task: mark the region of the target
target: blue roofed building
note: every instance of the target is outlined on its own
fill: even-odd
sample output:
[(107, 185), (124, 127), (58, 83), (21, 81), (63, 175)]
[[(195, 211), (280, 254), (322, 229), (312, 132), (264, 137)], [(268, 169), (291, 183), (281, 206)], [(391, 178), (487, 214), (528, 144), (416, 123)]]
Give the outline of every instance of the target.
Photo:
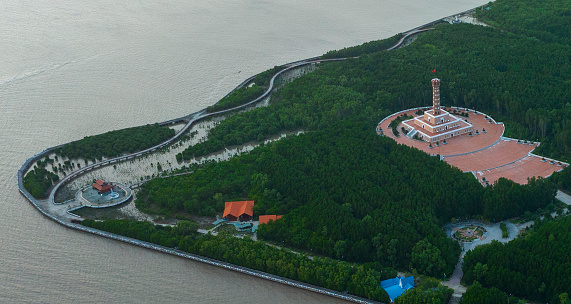
[(388, 293), (391, 303), (392, 302), (403, 293), (409, 289), (414, 288), (414, 276), (402, 278), (398, 276), (396, 278), (385, 280), (380, 282), (380, 286)]

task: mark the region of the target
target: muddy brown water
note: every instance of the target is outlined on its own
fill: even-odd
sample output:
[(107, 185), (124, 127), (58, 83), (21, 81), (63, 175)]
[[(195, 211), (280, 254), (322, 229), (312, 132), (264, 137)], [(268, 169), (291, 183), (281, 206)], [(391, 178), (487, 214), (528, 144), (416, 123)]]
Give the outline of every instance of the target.
[(276, 65), (319, 55), (327, 51), (387, 37), (427, 22), (486, 3), (482, 0), (388, 1), (330, 1), (326, 4), (308, 1), (218, 1), (120, 1), (102, 0), (86, 1), (56, 0), (52, 1), (6, 0), (0, 7), (0, 125), (0, 190), (2, 194), (0, 201), (0, 303), (223, 303), (236, 302), (265, 303), (288, 303), (343, 302), (328, 297), (65, 228), (44, 217), (18, 193), (15, 173), (26, 159), (46, 148), (106, 131), (162, 121), (192, 113), (214, 103), (246, 78)]

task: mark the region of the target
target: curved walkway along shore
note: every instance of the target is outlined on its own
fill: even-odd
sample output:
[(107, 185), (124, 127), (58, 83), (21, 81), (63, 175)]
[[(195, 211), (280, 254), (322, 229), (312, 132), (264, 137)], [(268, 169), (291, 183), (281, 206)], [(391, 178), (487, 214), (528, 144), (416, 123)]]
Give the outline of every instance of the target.
[(306, 65), (329, 61), (339, 61), (346, 60), (346, 58), (316, 60), (313, 58), (288, 64), (286, 68), (275, 74), (272, 78), (268, 89), (259, 97), (243, 105), (209, 114), (204, 110), (191, 114), (191, 119), (184, 127), (171, 138), (164, 142), (150, 148), (131, 154), (105, 160), (82, 168), (71, 173), (62, 179), (53, 187), (47, 200), (39, 200), (33, 197), (23, 186), (24, 173), (32, 166), (34, 162), (62, 146), (61, 145), (47, 149), (26, 160), (17, 172), (19, 192), (25, 197), (45, 216), (66, 227), (133, 244), (139, 246), (186, 258), (235, 271), (265, 279), (327, 295), (358, 303), (375, 303), (370, 300), (352, 295), (297, 281), (255, 270), (212, 259), (146, 242), (131, 238), (103, 231), (71, 222), (74, 217), (64, 205), (56, 205), (54, 199), (55, 194), (60, 187), (71, 180), (91, 170), (122, 161), (132, 159), (156, 151), (173, 143), (177, 140), (193, 125), (203, 119), (245, 108), (268, 97), (274, 88), (274, 83), (277, 77), (290, 70)]
[[(277, 77), (286, 72), (306, 65), (329, 61), (342, 61), (350, 58), (324, 59), (317, 57), (308, 59), (297, 61), (282, 65), (284, 69), (276, 73), (271, 79), (269, 87), (261, 96), (243, 105), (212, 113), (207, 113), (205, 109), (186, 116), (161, 123), (164, 125), (182, 121), (188, 121), (183, 128), (172, 137), (164, 142), (147, 149), (131, 154), (104, 160), (82, 168), (71, 173), (58, 182), (53, 188), (47, 200), (39, 200), (35, 198), (24, 188), (23, 181), (25, 173), (36, 161), (64, 145), (59, 145), (45, 150), (27, 159), (17, 172), (18, 186), (20, 193), (45, 216), (66, 227), (133, 244), (139, 246), (186, 258), (273, 281), (358, 303), (375, 303), (373, 301), (352, 295), (281, 277), (239, 266), (177, 250), (103, 231), (71, 222), (75, 218), (63, 204), (55, 205), (54, 200), (55, 193), (61, 186), (75, 178), (91, 170), (122, 161), (131, 159), (154, 152), (175, 142), (193, 125), (201, 120), (245, 108), (258, 102), (269, 96), (274, 88), (274, 83)], [(408, 31), (397, 44), (386, 50), (391, 50), (400, 47), (405, 39), (413, 35), (429, 30), (423, 28), (441, 22), (442, 18), (435, 21)], [(239, 85), (235, 90), (245, 85), (256, 76), (256, 74)]]

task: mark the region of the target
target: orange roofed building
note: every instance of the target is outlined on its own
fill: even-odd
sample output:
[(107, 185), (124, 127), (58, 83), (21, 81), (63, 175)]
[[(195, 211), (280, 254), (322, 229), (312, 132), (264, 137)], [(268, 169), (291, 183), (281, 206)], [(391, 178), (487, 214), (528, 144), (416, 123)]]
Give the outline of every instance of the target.
[(112, 190), (113, 186), (112, 186), (107, 182), (103, 180), (99, 179), (93, 184), (92, 185), (93, 189), (97, 190), (100, 194), (108, 192)]
[(260, 215), (259, 218), (259, 224), (267, 224), (270, 220), (275, 221), (278, 219), (279, 219), (283, 216), (279, 215)]
[(226, 202), (224, 211), (223, 218), (229, 221), (248, 221), (252, 220), (253, 216), (253, 211), (254, 201), (238, 201), (234, 202)]

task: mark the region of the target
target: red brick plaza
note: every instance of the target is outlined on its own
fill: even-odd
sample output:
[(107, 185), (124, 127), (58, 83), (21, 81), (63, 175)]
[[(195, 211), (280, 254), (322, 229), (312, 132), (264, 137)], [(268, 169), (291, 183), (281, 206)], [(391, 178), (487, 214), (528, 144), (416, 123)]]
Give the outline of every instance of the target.
[[(526, 184), (528, 179), (535, 176), (548, 177), (554, 172), (559, 171), (569, 164), (555, 160), (543, 158), (530, 153), (540, 144), (536, 142), (527, 142), (520, 140), (502, 137), (505, 129), (503, 123), (498, 123), (486, 114), (469, 109), (454, 107), (440, 107), (439, 93), (437, 97), (433, 95), (433, 107), (415, 108), (395, 113), (382, 120), (377, 127), (377, 133), (391, 138), (398, 143), (413, 147), (432, 155), (440, 155), (443, 160), (465, 172), (472, 172), (483, 185), (492, 184), (502, 176), (521, 184)], [(453, 135), (444, 137), (442, 133), (431, 133), (419, 127), (423, 122), (422, 117), (427, 117), (424, 112), (433, 113), (435, 106), (449, 115), (449, 120), (453, 121), (457, 119), (471, 126), (471, 135), (467, 132), (458, 134), (447, 130), (441, 130)], [(414, 117), (399, 124), (396, 129), (399, 136), (395, 136), (389, 124), (403, 114)], [(406, 136), (402, 130), (403, 128), (408, 131)], [(411, 134), (415, 134), (416, 139), (412, 138)], [(420, 140), (418, 134), (424, 135)], [(463, 116), (464, 112), (468, 114), (468, 117)]]

